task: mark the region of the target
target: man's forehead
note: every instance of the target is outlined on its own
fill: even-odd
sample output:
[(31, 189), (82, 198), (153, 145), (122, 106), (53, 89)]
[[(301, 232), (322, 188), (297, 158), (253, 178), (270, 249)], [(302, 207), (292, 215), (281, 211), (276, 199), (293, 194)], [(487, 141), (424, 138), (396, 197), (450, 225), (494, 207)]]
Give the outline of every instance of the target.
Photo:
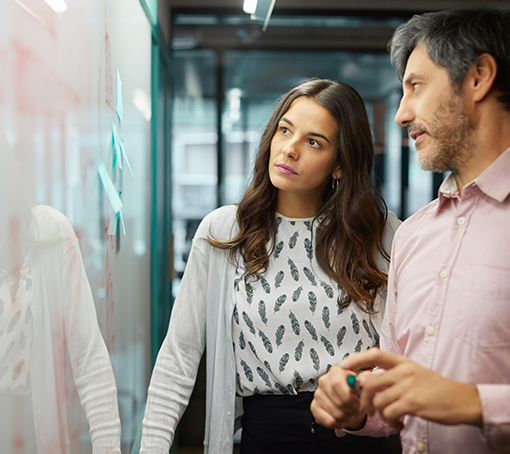
[(438, 70), (447, 72), (446, 69), (438, 65), (432, 60), (426, 47), (424, 44), (419, 44), (411, 53), (408, 59), (403, 79), (404, 83), (413, 77), (422, 76), (428, 76)]

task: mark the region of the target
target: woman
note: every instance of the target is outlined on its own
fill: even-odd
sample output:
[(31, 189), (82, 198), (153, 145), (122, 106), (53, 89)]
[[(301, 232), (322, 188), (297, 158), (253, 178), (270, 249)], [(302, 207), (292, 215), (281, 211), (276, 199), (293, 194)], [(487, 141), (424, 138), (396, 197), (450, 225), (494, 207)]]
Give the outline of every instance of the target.
[(234, 431), (242, 425), (241, 453), (385, 452), (384, 441), (351, 436), (336, 438), (333, 431), (315, 425), (309, 409), (318, 377), (346, 355), (376, 345), (383, 306), (381, 294), (385, 285), (389, 245), (399, 222), (394, 215), (388, 217), (374, 193), (371, 178), (373, 159), (372, 137), (363, 101), (353, 88), (343, 83), (326, 80), (310, 80), (294, 88), (283, 97), (275, 109), (262, 137), (252, 183), (239, 205), (220, 208), (207, 216), (197, 230), (183, 280), (174, 307), (167, 336), (160, 350), (149, 388), (142, 440), (142, 453), (168, 452), (176, 426), (189, 400), (201, 356), (207, 345), (207, 380), (205, 453), (232, 453)]

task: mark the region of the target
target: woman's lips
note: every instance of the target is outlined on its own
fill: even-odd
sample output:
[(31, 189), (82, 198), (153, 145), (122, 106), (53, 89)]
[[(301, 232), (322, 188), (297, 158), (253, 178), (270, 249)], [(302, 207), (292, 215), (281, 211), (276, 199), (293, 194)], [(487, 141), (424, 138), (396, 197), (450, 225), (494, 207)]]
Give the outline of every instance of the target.
[(297, 173), (295, 170), (288, 166), (283, 164), (277, 164), (276, 166), (279, 171), (283, 174), (288, 175), (297, 175)]

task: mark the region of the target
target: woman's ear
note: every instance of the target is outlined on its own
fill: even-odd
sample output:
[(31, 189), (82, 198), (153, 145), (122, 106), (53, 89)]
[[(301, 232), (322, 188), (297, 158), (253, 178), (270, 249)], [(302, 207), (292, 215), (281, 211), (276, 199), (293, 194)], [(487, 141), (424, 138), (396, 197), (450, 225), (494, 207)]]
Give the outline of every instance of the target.
[(336, 170), (332, 173), (332, 178), (336, 180), (340, 179), (342, 175), (341, 167), (339, 165)]

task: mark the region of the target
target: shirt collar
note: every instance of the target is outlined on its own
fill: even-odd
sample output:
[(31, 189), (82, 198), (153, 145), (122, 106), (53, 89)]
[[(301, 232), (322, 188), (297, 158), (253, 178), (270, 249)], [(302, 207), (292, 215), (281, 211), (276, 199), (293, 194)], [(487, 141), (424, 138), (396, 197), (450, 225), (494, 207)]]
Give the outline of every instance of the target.
[[(510, 193), (510, 148), (504, 152), (485, 170), (474, 180), (465, 186), (464, 191), (471, 186), (477, 186), (486, 195), (494, 199), (500, 203), (502, 203)], [(441, 206), (447, 198), (448, 199), (459, 197), (458, 186), (454, 177), (450, 174), (443, 182), (439, 189), (439, 201)]]
[(439, 188), (438, 199), (439, 197), (439, 207), (441, 207), (445, 201), (450, 199), (459, 197), (458, 186), (454, 177), (451, 173), (442, 183)]
[(478, 178), (474, 180), (478, 186), (485, 194), (501, 203), (506, 199), (510, 192), (510, 147), (498, 157)]

